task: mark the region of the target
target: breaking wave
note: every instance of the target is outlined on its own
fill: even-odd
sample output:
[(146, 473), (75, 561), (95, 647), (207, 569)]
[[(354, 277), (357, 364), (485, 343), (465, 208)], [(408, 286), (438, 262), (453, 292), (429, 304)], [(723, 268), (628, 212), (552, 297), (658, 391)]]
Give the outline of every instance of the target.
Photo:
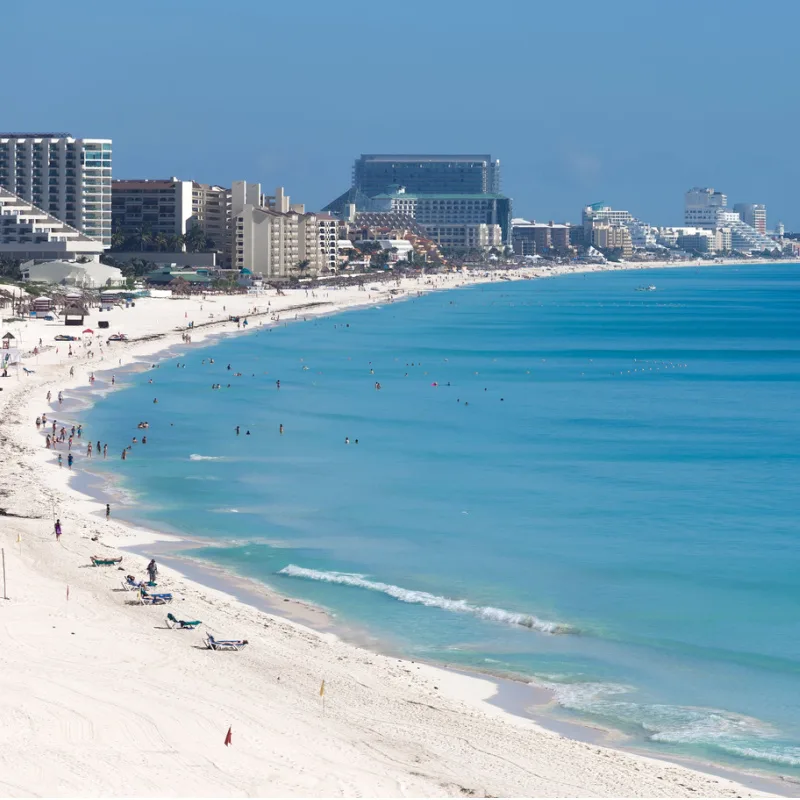
[(563, 624), (540, 619), (532, 615), (514, 612), (489, 606), (476, 606), (464, 600), (457, 600), (420, 591), (407, 589), (389, 584), (368, 580), (359, 574), (319, 571), (290, 564), (277, 572), (283, 575), (330, 583), (356, 587), (382, 593), (402, 602), (439, 608), (449, 611), (470, 614), (479, 618), (510, 625), (518, 625), (549, 634), (576, 633), (575, 629)]
[(192, 461), (217, 460), (222, 460), (223, 457), (219, 456), (209, 456), (197, 454), (191, 454), (188, 459)]
[(607, 721), (613, 724), (638, 728), (647, 740), (668, 745), (704, 747), (731, 756), (758, 760), (775, 765), (796, 767), (800, 765), (800, 748), (782, 740), (779, 732), (771, 725), (755, 718), (718, 709), (653, 703), (640, 703), (627, 699), (636, 691), (631, 687), (610, 683), (588, 682), (566, 683), (538, 680), (535, 684), (552, 690), (557, 703), (564, 708)]

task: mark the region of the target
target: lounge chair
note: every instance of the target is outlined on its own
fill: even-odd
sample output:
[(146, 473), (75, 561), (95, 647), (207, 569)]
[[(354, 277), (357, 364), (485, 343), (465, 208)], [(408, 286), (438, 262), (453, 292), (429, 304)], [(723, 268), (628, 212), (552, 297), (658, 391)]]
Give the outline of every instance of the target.
[(103, 558), (95, 556), (90, 557), (92, 563), (94, 567), (101, 566), (110, 566), (121, 563), (123, 557), (111, 558)]
[(127, 591), (138, 591), (145, 585), (144, 582), (136, 581), (133, 575), (127, 575), (122, 583), (123, 588)]
[(211, 634), (207, 634), (206, 639), (207, 648), (214, 650), (233, 650), (237, 651), (248, 645), (248, 640), (216, 640)]
[(202, 623), (198, 620), (193, 621), (179, 620), (171, 613), (167, 614), (166, 624), (171, 628), (175, 628), (176, 626), (181, 629), (186, 629), (193, 630)]
[(139, 591), (139, 596), (141, 604), (150, 605), (155, 605), (169, 603), (173, 601), (173, 595), (169, 593), (152, 594), (147, 592), (142, 586)]

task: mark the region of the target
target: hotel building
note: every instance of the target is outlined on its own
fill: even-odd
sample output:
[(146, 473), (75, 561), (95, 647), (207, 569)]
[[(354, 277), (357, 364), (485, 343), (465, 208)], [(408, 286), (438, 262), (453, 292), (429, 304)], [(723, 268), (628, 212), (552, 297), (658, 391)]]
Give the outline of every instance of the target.
[(77, 139), (65, 133), (0, 133), (0, 186), (88, 237), (98, 240), (107, 248), (111, 242), (111, 224), (112, 144), (110, 139)]

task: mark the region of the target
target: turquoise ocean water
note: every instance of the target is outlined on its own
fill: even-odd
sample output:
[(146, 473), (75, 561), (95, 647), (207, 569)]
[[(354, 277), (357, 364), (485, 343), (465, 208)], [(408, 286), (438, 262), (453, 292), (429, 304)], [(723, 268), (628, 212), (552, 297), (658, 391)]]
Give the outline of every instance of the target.
[[(86, 437), (108, 441), (112, 459), (105, 463), (136, 496), (135, 519), (156, 528), (164, 524), (210, 543), (191, 554), (328, 608), (340, 619), (368, 630), (409, 655), (537, 679), (554, 688), (561, 713), (618, 727), (658, 750), (800, 775), (800, 418), (800, 267), (782, 266), (606, 273), (473, 287), (225, 339), (162, 362), (160, 368), (133, 375), (86, 414)], [(137, 444), (126, 463), (118, 457), (140, 420), (149, 420), (148, 445)], [(635, 291), (643, 283), (656, 284), (656, 292)]]

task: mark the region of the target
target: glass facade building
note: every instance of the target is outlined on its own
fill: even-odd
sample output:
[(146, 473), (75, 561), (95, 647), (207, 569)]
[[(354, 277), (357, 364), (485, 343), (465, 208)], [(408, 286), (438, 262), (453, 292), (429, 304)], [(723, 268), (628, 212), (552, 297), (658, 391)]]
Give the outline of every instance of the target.
[(411, 194), (467, 194), (500, 193), (500, 163), (489, 155), (413, 155), (391, 154), (363, 154), (356, 160), (353, 171), (353, 188), (371, 197), (384, 192), (395, 186), (402, 186)]

